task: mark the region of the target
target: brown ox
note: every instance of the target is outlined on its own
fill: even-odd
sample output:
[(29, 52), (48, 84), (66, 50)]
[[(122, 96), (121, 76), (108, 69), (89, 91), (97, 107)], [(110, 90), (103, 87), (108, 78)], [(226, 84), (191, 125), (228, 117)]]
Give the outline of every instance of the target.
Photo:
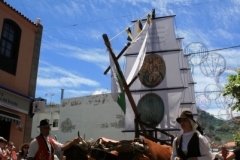
[[(100, 138), (97, 143), (91, 151), (91, 156), (97, 159), (114, 160), (114, 159), (119, 160), (170, 160), (171, 155), (172, 151), (172, 147), (171, 146), (161, 145), (150, 140), (145, 138), (141, 139), (136, 139), (133, 141), (116, 141), (104, 138)], [(141, 144), (142, 148), (139, 149), (135, 148), (136, 144)], [(104, 148), (109, 148), (107, 153), (104, 149)], [(146, 146), (148, 147), (143, 147)]]
[[(147, 144), (149, 148), (144, 154), (146, 154), (149, 158), (151, 160), (170, 160), (172, 152), (172, 148), (171, 146), (163, 145), (158, 144), (148, 139), (145, 138), (143, 139), (146, 144), (147, 142)], [(138, 160), (142, 160), (141, 158)]]
[[(101, 142), (101, 144), (96, 145), (96, 142), (92, 143), (88, 143), (89, 147), (88, 145), (83, 151), (83, 148), (78, 145), (72, 147), (64, 152), (65, 157), (66, 155), (66, 160), (119, 160), (170, 160), (171, 155), (172, 151), (172, 147), (171, 146), (161, 145), (150, 140), (145, 138), (141, 139), (140, 140), (147, 144), (148, 149), (147, 150), (139, 151), (127, 146), (125, 147), (121, 147), (127, 142), (123, 141), (115, 141), (103, 138)], [(135, 141), (136, 140), (132, 141), (127, 141), (130, 145), (134, 143)], [(110, 148), (107, 151), (106, 148)]]

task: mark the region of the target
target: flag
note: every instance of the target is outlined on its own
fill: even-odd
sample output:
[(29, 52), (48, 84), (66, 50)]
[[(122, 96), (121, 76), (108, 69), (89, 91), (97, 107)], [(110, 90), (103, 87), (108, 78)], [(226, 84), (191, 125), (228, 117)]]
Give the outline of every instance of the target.
[(128, 76), (126, 81), (128, 85), (136, 75), (140, 69), (143, 63), (146, 53), (146, 44), (148, 36), (148, 31), (145, 36), (145, 38), (142, 44), (141, 48), (137, 57), (131, 70)]
[(142, 24), (140, 20), (138, 20), (137, 24), (138, 22), (138, 32), (139, 34), (142, 30)]
[(131, 30), (129, 26), (127, 29), (126, 27), (126, 30), (124, 31), (126, 31), (128, 36), (127, 39), (128, 41), (132, 41), (133, 39), (131, 32)]
[(118, 72), (115, 64), (110, 53), (109, 54), (110, 59), (111, 73), (111, 89), (113, 100), (117, 102), (121, 109), (123, 110), (124, 114), (126, 113), (126, 109), (125, 94), (123, 90), (122, 80), (120, 76), (119, 77), (119, 72)]
[(151, 23), (151, 19), (149, 13), (147, 16), (147, 23), (150, 24)]

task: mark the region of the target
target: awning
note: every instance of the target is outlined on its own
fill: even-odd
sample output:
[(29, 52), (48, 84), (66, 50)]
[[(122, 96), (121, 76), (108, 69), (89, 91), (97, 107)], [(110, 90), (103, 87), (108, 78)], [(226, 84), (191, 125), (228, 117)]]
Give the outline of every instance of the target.
[(20, 116), (12, 113), (1, 110), (0, 111), (0, 120), (2, 120), (13, 123), (18, 124), (20, 124)]

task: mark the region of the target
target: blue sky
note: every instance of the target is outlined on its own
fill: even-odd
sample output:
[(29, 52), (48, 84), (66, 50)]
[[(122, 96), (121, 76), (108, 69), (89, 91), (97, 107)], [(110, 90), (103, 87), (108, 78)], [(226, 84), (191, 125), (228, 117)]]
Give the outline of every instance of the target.
[[(42, 97), (55, 103), (60, 103), (61, 88), (65, 89), (64, 98), (84, 96), (100, 93), (105, 93), (110, 91), (110, 75), (103, 75), (104, 71), (109, 64), (109, 58), (102, 38), (102, 34), (106, 33), (110, 39), (131, 25), (131, 20), (136, 20), (143, 16), (154, 8), (157, 16), (176, 15), (175, 20), (176, 36), (184, 38), (183, 44), (186, 48), (190, 43), (198, 42), (202, 44), (209, 50), (240, 45), (240, 31), (239, 27), (240, 21), (240, 0), (141, 0), (63, 0), (59, 1), (53, 0), (42, 0), (38, 1), (32, 0), (4, 0), (34, 22), (39, 17), (44, 28), (43, 33), (37, 83), (36, 97)], [(222, 73), (219, 77), (219, 82), (223, 87), (226, 80), (227, 73), (235, 73), (234, 68), (239, 67), (239, 55), (240, 47), (213, 52), (212, 60), (214, 61), (214, 56), (223, 59), (228, 70)], [(204, 92), (204, 88), (210, 84), (216, 84), (216, 77), (208, 77), (202, 73), (201, 65), (195, 65), (193, 71), (194, 79), (197, 83), (195, 89), (198, 92)], [(117, 55), (127, 42), (125, 32), (112, 41), (112, 46)], [(222, 109), (217, 106), (214, 100), (212, 100), (208, 110), (211, 114), (218, 114)], [(218, 68), (214, 67), (214, 76), (219, 72)], [(123, 58), (120, 64), (124, 64)]]

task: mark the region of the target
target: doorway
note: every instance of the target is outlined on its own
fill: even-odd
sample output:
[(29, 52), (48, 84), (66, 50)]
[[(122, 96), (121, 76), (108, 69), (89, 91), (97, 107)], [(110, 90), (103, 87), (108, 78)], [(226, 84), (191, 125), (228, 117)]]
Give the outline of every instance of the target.
[(10, 132), (11, 122), (7, 122), (4, 120), (0, 120), (0, 136), (5, 138), (5, 139), (9, 141)]

